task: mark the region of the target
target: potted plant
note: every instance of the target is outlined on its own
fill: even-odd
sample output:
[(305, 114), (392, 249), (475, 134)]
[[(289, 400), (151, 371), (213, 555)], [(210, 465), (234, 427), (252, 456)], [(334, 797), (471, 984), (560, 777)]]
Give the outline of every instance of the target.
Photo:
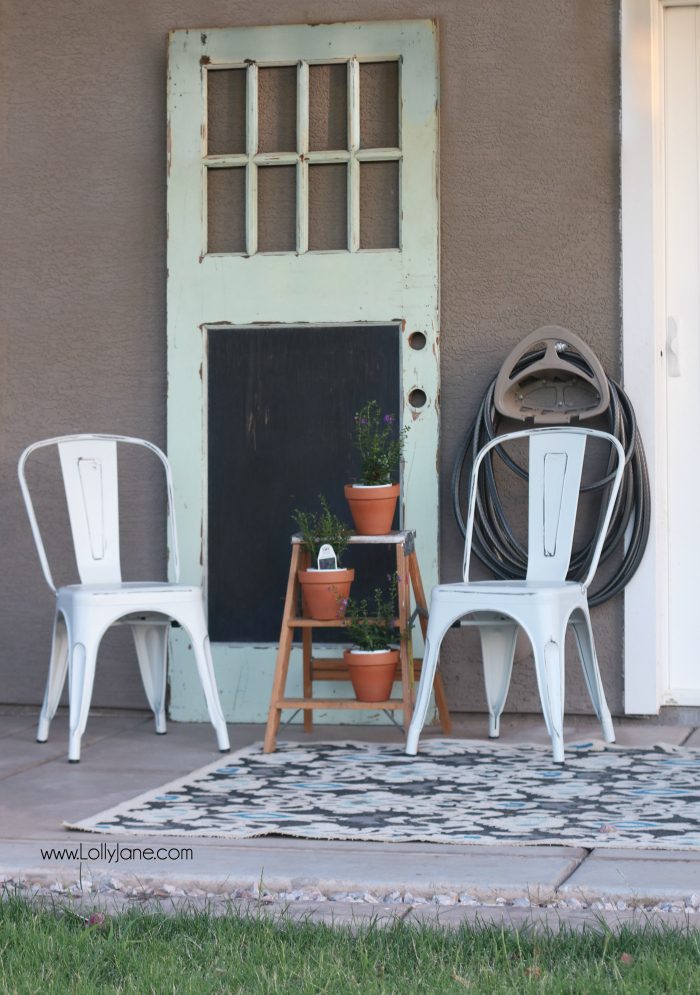
[[(344, 569), (339, 566), (342, 555), (346, 548), (351, 534), (349, 527), (330, 511), (327, 500), (323, 495), (319, 495), (321, 512), (312, 513), (295, 510), (293, 516), (302, 538), (302, 547), (309, 555), (311, 566), (297, 572), (302, 591), (302, 610), (304, 616), (320, 620), (327, 620), (342, 617), (344, 606), (349, 594), (354, 575), (354, 569)], [(326, 544), (332, 545), (336, 560), (336, 569), (319, 568), (318, 561), (321, 547)]]
[(372, 702), (386, 701), (390, 697), (399, 661), (399, 649), (391, 645), (400, 637), (395, 623), (398, 577), (389, 575), (389, 587), (387, 591), (377, 588), (371, 601), (365, 599), (354, 601), (348, 598), (343, 604), (348, 635), (354, 646), (344, 651), (344, 659), (349, 671), (356, 698), (361, 701)]
[(392, 477), (398, 477), (408, 426), (397, 433), (395, 427), (396, 419), (393, 414), (383, 413), (377, 401), (371, 399), (355, 416), (354, 444), (361, 455), (361, 482), (345, 486), (345, 496), (348, 501), (357, 533), (364, 535), (381, 535), (390, 532), (400, 489), (399, 484), (392, 481)]

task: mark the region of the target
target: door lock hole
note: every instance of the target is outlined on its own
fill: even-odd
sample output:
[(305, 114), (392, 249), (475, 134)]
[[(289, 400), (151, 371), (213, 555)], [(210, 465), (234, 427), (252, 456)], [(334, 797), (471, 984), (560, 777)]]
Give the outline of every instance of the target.
[(427, 402), (427, 396), (424, 390), (415, 387), (409, 394), (408, 399), (410, 405), (415, 409), (419, 409), (425, 406)]
[(409, 346), (413, 349), (417, 351), (424, 349), (427, 343), (426, 335), (423, 332), (417, 331), (410, 334), (408, 340)]

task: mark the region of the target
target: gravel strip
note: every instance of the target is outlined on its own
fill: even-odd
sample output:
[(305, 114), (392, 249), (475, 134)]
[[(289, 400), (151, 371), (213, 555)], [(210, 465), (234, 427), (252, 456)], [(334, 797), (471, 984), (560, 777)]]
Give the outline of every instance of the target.
[(172, 884), (161, 880), (131, 883), (111, 875), (97, 875), (92, 878), (50, 880), (45, 875), (27, 874), (20, 877), (0, 875), (0, 887), (5, 895), (16, 894), (37, 899), (74, 900), (104, 899), (122, 904), (142, 904), (172, 900), (179, 904), (212, 902), (261, 907), (267, 905), (282, 907), (332, 905), (373, 907), (385, 909), (395, 907), (397, 913), (432, 906), (442, 909), (470, 907), (474, 909), (539, 909), (556, 910), (562, 913), (619, 913), (631, 911), (646, 913), (670, 913), (687, 917), (697, 916), (700, 927), (700, 893), (689, 894), (684, 901), (649, 903), (626, 900), (588, 902), (572, 897), (542, 901), (525, 896), (510, 898), (500, 897), (485, 899), (468, 892), (421, 895), (397, 890), (382, 895), (364, 891), (339, 891), (325, 893), (317, 888), (272, 891), (259, 882), (251, 882), (249, 886), (227, 889), (225, 883), (212, 890), (196, 885)]

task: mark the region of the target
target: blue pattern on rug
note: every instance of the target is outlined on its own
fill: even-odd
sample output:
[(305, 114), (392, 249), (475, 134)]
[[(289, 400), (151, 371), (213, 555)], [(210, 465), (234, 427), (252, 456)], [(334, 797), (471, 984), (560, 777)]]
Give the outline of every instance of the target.
[(700, 756), (697, 751), (660, 746), (650, 749), (625, 749), (594, 743), (576, 744), (568, 749), (565, 765), (553, 765), (549, 748), (530, 745), (494, 745), (455, 740), (425, 740), (417, 757), (406, 757), (401, 745), (352, 742), (309, 744), (281, 743), (275, 753), (265, 755), (259, 743), (192, 774), (86, 820), (71, 824), (71, 828), (114, 834), (156, 834), (242, 838), (274, 834), (314, 839), (531, 845), (535, 844), (682, 849), (700, 848)]

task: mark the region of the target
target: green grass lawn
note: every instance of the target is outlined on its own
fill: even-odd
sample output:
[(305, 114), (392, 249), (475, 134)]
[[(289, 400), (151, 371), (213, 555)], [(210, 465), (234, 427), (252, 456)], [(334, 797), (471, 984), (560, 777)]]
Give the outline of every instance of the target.
[(453, 993), (605, 993), (676, 993), (700, 991), (700, 944), (695, 932), (626, 930), (620, 934), (563, 932), (539, 937), (495, 928), (448, 930), (410, 926), (402, 923), (383, 928), (371, 925), (352, 931), (310, 923), (276, 922), (262, 917), (147, 914), (133, 911), (87, 928), (74, 913), (35, 909), (14, 897), (0, 902), (0, 992), (93, 995), (109, 992), (147, 993), (223, 993), (313, 995)]

